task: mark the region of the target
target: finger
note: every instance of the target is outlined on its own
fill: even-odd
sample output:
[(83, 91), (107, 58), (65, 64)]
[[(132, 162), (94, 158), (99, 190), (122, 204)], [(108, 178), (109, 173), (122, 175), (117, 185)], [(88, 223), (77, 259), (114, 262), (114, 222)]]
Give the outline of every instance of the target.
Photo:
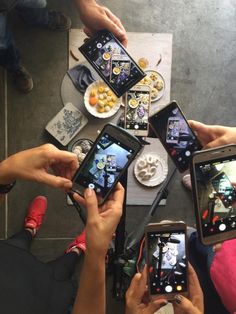
[(176, 295), (174, 298), (174, 308), (179, 310), (184, 314), (201, 314), (199, 310), (192, 304), (192, 302), (183, 296), (181, 295)]
[(122, 43), (122, 44), (127, 45), (126, 33), (110, 19), (108, 17), (106, 18), (105, 18), (103, 22), (104, 28), (105, 28), (110, 31), (110, 32), (114, 34), (114, 36), (118, 38)]
[(88, 224), (90, 222), (96, 221), (99, 215), (99, 212), (97, 198), (95, 193), (93, 189), (87, 188), (85, 191), (84, 195), (86, 210), (87, 208), (87, 220)]
[(81, 205), (86, 206), (86, 204), (85, 200), (82, 196), (77, 193), (73, 193), (73, 196), (74, 200), (80, 204), (83, 204)]
[(61, 150), (57, 150), (52, 152), (52, 157), (51, 164), (57, 163), (60, 162), (64, 164), (69, 164), (73, 162), (78, 162), (77, 157), (77, 155), (73, 153), (66, 151)]
[(213, 252), (219, 252), (221, 250), (222, 244), (223, 243), (219, 243), (213, 246)]
[(72, 182), (69, 180), (65, 178), (58, 176), (53, 175), (45, 172), (46, 173), (39, 173), (37, 177), (39, 182), (44, 183), (53, 187), (58, 188), (65, 190), (68, 190), (72, 188)]
[(87, 28), (89, 27), (84, 27), (84, 29), (83, 29), (85, 34), (89, 37), (93, 37), (95, 34), (95, 32), (91, 29)]
[(113, 194), (112, 197), (114, 201), (119, 202), (122, 204), (123, 204), (124, 197), (125, 191), (123, 187), (120, 182), (118, 182), (113, 193), (111, 194)]
[(219, 138), (218, 138), (210, 142), (204, 146), (204, 149), (208, 149), (218, 147), (224, 145), (224, 141), (221, 137)]
[(198, 277), (194, 269), (190, 263), (188, 263), (188, 270), (189, 282), (192, 283), (190, 284), (194, 286), (194, 289), (197, 289), (201, 291), (200, 283), (199, 282)]
[(160, 299), (150, 302), (145, 311), (146, 314), (152, 314), (154, 313), (162, 307), (168, 304), (167, 300), (163, 299)]
[(126, 31), (124, 27), (119, 18), (114, 15), (108, 8), (105, 8), (106, 13), (109, 18), (119, 27), (120, 27), (121, 31), (122, 29), (125, 34), (126, 32)]

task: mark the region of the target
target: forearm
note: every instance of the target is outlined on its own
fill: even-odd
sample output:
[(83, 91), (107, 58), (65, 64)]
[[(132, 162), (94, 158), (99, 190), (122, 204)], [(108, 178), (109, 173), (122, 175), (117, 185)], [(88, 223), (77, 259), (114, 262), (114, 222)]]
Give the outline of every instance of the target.
[(73, 310), (73, 314), (89, 314), (93, 313), (100, 314), (105, 314), (105, 306), (106, 302), (105, 293), (105, 258), (94, 255), (85, 255), (84, 263), (83, 268), (81, 274), (79, 287), (76, 299)]
[[(11, 183), (15, 181), (15, 178), (10, 174), (10, 170), (9, 165), (7, 160), (0, 162), (0, 185), (6, 185)], [(2, 203), (5, 199), (5, 194), (0, 194), (0, 203)]]
[(74, 2), (80, 13), (81, 12), (82, 12), (84, 8), (88, 5), (96, 3), (95, 4), (97, 3), (96, 0), (74, 0)]

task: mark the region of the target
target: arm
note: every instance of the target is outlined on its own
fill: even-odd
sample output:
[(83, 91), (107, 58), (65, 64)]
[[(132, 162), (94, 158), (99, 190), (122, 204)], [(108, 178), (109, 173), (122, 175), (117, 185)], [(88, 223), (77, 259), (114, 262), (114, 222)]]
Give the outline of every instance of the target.
[(236, 143), (236, 128), (234, 127), (228, 127), (216, 125), (208, 125), (192, 120), (187, 121), (189, 122), (190, 126), (196, 134), (201, 143), (204, 149), (205, 148), (211, 148), (220, 146), (228, 144), (232, 144)]
[(9, 157), (7, 159), (0, 163), (0, 184), (8, 184), (13, 182), (18, 179), (21, 179), (31, 181), (35, 181), (49, 185), (66, 191), (70, 189), (72, 186), (71, 178), (78, 167), (78, 161), (76, 155), (66, 151), (62, 151), (50, 144), (46, 144), (42, 146), (20, 152)]
[(127, 44), (127, 37), (125, 29), (121, 22), (119, 18), (118, 18), (107, 8), (98, 4), (95, 0), (74, 0), (79, 12), (80, 18), (85, 26), (84, 31), (87, 36), (91, 37), (95, 35), (99, 30), (106, 29), (113, 33), (121, 42), (126, 48)]
[(79, 195), (75, 194), (73, 196), (77, 201), (82, 203), (87, 209), (86, 240), (86, 247), (85, 258), (80, 280), (79, 288), (73, 310), (73, 314), (89, 314), (93, 313), (100, 314), (104, 314), (106, 309), (105, 304), (106, 304), (105, 293), (105, 257), (113, 234), (122, 214), (122, 207), (124, 196), (124, 190), (120, 183), (118, 184), (113, 194), (111, 194), (109, 198), (102, 207), (98, 208), (97, 199), (94, 191), (90, 189), (85, 190), (85, 201)]

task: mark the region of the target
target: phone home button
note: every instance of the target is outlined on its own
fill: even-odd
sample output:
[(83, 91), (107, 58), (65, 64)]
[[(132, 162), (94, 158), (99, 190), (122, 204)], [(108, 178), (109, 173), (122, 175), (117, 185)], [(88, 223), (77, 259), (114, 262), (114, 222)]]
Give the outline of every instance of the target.
[(169, 285), (165, 287), (165, 291), (169, 293), (172, 292), (173, 289), (172, 286)]
[(219, 229), (220, 231), (224, 231), (226, 229), (226, 225), (223, 223), (219, 225)]

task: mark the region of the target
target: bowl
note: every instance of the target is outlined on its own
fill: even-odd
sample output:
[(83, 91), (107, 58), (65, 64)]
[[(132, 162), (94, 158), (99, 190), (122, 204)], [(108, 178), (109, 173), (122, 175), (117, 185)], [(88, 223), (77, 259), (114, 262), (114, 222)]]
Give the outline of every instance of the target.
[(95, 117), (100, 118), (107, 118), (111, 117), (116, 114), (120, 107), (122, 103), (120, 98), (117, 98), (113, 92), (111, 90), (104, 82), (99, 80), (94, 82), (88, 86), (84, 95), (84, 103), (86, 108), (89, 113)]

